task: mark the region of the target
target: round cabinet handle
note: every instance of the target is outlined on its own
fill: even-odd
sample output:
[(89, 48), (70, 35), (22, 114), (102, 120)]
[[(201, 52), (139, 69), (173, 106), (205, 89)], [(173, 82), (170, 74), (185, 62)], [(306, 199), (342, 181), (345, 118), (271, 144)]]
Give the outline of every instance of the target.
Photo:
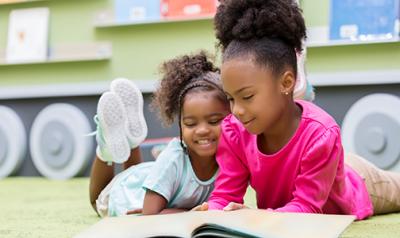
[(4, 178), (17, 172), (26, 156), (27, 143), (26, 132), (25, 128), (20, 118), (11, 108), (4, 106), (0, 106), (0, 178)]
[(35, 166), (42, 175), (51, 179), (68, 179), (78, 175), (87, 167), (88, 163), (93, 155), (93, 138), (86, 136), (91, 130), (90, 124), (87, 118), (82, 111), (73, 105), (62, 103), (56, 103), (48, 106), (41, 111), (35, 119), (31, 128), (30, 141), (30, 151), (33, 162)]
[(399, 144), (400, 140), (400, 98), (389, 94), (372, 94), (359, 99), (347, 112), (343, 122), (342, 129), (343, 144), (346, 150), (360, 155), (367, 159), (382, 169), (400, 171), (400, 148)]

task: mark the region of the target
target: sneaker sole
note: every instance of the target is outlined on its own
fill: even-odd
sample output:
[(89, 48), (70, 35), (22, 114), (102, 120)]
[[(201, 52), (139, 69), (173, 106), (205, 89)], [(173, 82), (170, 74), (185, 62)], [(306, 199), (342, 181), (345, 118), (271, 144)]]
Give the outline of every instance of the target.
[(121, 99), (123, 106), (124, 104), (127, 120), (126, 127), (127, 135), (131, 148), (134, 148), (140, 145), (141, 142), (143, 142), (147, 135), (148, 130), (144, 116), (143, 111), (143, 97), (141, 92), (137, 86), (128, 79), (120, 78), (119, 79), (113, 80), (110, 87), (112, 92), (113, 92)]
[(122, 163), (126, 161), (129, 157), (130, 153), (130, 149), (128, 141), (125, 135), (125, 124), (126, 120), (124, 108), (121, 101), (115, 93), (110, 92), (106, 92), (100, 97), (97, 110), (98, 119), (103, 131), (103, 135), (106, 148), (107, 146), (108, 151), (112, 158), (112, 161), (116, 163)]

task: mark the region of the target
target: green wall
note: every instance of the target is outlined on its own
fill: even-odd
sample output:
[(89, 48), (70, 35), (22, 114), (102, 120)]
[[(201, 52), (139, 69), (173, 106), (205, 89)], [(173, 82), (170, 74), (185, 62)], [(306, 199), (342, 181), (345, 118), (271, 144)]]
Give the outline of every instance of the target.
[(8, 16), (11, 9), (48, 6), (50, 10), (50, 21), (49, 42), (50, 46), (69, 43), (82, 43), (102, 41), (110, 41), (113, 46), (113, 54), (111, 60), (95, 62), (77, 62), (23, 65), (0, 65), (0, 85), (41, 84), (49, 83), (84, 82), (110, 80), (115, 77), (121, 76), (136, 80), (156, 79), (158, 68), (161, 62), (174, 56), (194, 51), (200, 48), (214, 51), (215, 40), (213, 34), (212, 20), (205, 20), (162, 24), (140, 25), (123, 26), (106, 28), (95, 28), (93, 22), (96, 12), (106, 9), (113, 9), (113, 0), (49, 0), (29, 3), (6, 5), (0, 5), (0, 48), (5, 49), (7, 40)]
[[(136, 80), (157, 79), (157, 69), (161, 62), (177, 55), (195, 51), (201, 48), (214, 51), (215, 47), (212, 20), (207, 20), (173, 23), (123, 26), (106, 28), (96, 28), (93, 23), (95, 13), (101, 10), (113, 8), (113, 0), (49, 0), (28, 3), (7, 5), (0, 5), (0, 48), (5, 50), (7, 38), (8, 18), (11, 9), (48, 6), (50, 10), (50, 23), (49, 42), (50, 46), (67, 43), (83, 43), (103, 41), (110, 41), (113, 46), (113, 54), (111, 59), (107, 61), (77, 62), (24, 65), (0, 65), (0, 85), (32, 85), (54, 83), (95, 82), (109, 80), (115, 77), (121, 76)], [(324, 72), (399, 69), (400, 55), (400, 43), (387, 43), (385, 44), (362, 45), (309, 48), (307, 66), (309, 73)], [(308, 27), (328, 25), (329, 15), (329, 0), (301, 0)]]
[[(400, 69), (400, 43), (394, 43), (372, 44), (358, 45), (334, 46), (315, 48), (308, 48), (308, 55), (307, 68), (309, 73), (318, 72), (354, 71), (373, 70), (385, 70)], [(318, 26), (325, 26), (329, 24), (329, 8), (330, 0), (301, 0), (303, 10), (308, 28)]]

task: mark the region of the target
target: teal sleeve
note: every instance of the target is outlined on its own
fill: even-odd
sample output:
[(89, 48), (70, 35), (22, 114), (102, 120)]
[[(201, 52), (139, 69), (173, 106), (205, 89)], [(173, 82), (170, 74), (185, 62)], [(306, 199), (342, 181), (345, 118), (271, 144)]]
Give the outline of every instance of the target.
[(165, 198), (169, 202), (177, 189), (178, 189), (179, 185), (182, 168), (183, 152), (178, 139), (173, 139), (168, 145), (161, 153), (158, 157), (152, 169), (145, 180), (143, 184), (143, 188), (151, 190), (159, 194)]

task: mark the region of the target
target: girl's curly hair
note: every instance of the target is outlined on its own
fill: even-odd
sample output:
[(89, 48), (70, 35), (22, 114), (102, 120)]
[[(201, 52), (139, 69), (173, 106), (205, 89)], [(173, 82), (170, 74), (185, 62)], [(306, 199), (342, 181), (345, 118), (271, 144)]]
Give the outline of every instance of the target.
[(306, 36), (306, 29), (304, 20), (302, 13), (295, 0), (221, 0), (214, 21), (216, 36), (224, 54), (223, 61), (237, 56), (248, 55), (254, 56), (257, 63), (271, 67), (273, 71), (278, 72), (285, 66), (292, 66), (296, 71), (296, 52), (301, 52), (302, 48), (302, 43)]
[(170, 126), (180, 116), (182, 104), (185, 96), (189, 91), (197, 90), (210, 91), (214, 90), (218, 92), (218, 98), (225, 103), (227, 103), (226, 98), (222, 90), (219, 78), (219, 69), (209, 60), (206, 51), (200, 51), (199, 53), (195, 54), (181, 56), (165, 62), (161, 66), (160, 73), (162, 74), (162, 78), (160, 84), (153, 97), (152, 106), (159, 109), (160, 116), (166, 126)]

